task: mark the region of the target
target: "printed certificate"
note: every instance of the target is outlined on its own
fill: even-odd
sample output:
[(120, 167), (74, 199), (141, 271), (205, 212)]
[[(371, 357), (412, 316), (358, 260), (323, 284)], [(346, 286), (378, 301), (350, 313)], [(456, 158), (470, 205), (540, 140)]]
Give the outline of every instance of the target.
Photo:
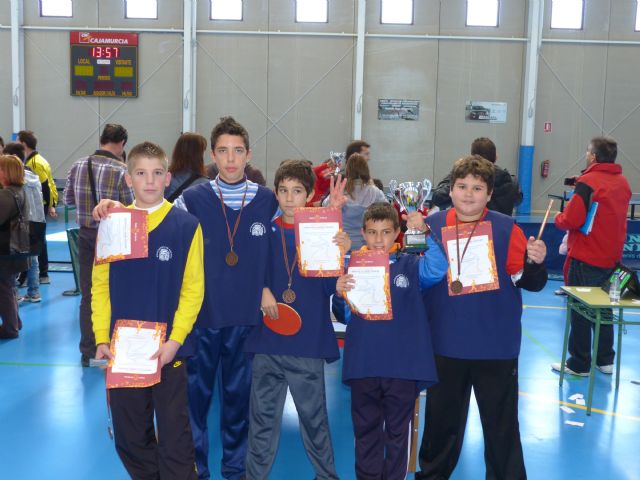
[(342, 229), (342, 213), (340, 208), (300, 208), (295, 210), (294, 217), (299, 274), (305, 277), (336, 277), (342, 275), (344, 268), (344, 252), (334, 243), (333, 238)]
[[(446, 250), (449, 263), (449, 269), (447, 275), (450, 296), (461, 295), (498, 289), (499, 285), (492, 233), (491, 221), (483, 221), (478, 223), (472, 237), (469, 237), (473, 228), (473, 223), (460, 224), (458, 228), (458, 234), (456, 238), (456, 226), (442, 227), (442, 240)], [(457, 279), (462, 285), (461, 291), (456, 292), (452, 289), (452, 285)], [(458, 268), (458, 255), (461, 255), (460, 268)]]
[(116, 323), (113, 334), (110, 348), (115, 358), (110, 363), (107, 370), (107, 388), (117, 388), (132, 387), (137, 388), (151, 386), (160, 382), (159, 359), (150, 359), (164, 341), (166, 335), (167, 323), (151, 322), (119, 319)]
[(389, 273), (389, 257), (387, 252), (371, 251), (353, 251), (351, 255), (347, 273), (353, 275), (355, 282), (354, 288), (346, 294), (346, 301), (352, 311), (367, 320), (391, 320), (393, 316), (391, 303)]
[(96, 243), (95, 263), (99, 264), (134, 258), (146, 258), (148, 254), (148, 227), (146, 211), (127, 208), (114, 208), (109, 211), (109, 216), (100, 222)]

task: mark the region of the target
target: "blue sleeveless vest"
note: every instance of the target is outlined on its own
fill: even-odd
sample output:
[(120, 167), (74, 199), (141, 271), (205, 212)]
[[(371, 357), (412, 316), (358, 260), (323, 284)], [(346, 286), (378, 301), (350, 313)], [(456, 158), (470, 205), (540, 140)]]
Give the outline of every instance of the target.
[(178, 306), (188, 254), (198, 223), (196, 218), (186, 212), (172, 207), (160, 224), (149, 233), (148, 246), (148, 258), (129, 260), (111, 263), (109, 267), (109, 286), (111, 306), (111, 318), (110, 335), (112, 335), (116, 319), (128, 319), (161, 322), (166, 322), (168, 326), (166, 339), (170, 336), (174, 316)]
[[(434, 350), (436, 354), (459, 359), (510, 359), (517, 358), (520, 352), (522, 303), (520, 290), (515, 286), (506, 270), (506, 265), (510, 238), (513, 226), (513, 218), (489, 210), (484, 220), (491, 222), (497, 270), (500, 288), (496, 290), (456, 296), (448, 296), (447, 278), (425, 292), (424, 299), (431, 323)], [(442, 228), (446, 226), (446, 210), (427, 217), (427, 222), (431, 228), (433, 234), (441, 243), (442, 239)]]
[[(337, 360), (340, 356), (336, 338), (330, 318), (330, 296), (335, 292), (336, 278), (320, 278), (302, 277), (296, 267), (292, 276), (292, 288), (296, 295), (296, 299), (290, 306), (298, 312), (302, 320), (302, 327), (295, 335), (285, 336), (277, 334), (264, 325), (261, 320), (245, 342), (246, 352), (279, 355), (288, 355), (312, 358), (322, 358), (330, 362)], [(283, 304), (282, 293), (287, 288), (288, 277), (284, 263), (280, 226), (273, 222), (270, 234), (271, 246), (271, 255), (269, 261), (269, 286), (277, 301)], [(284, 228), (288, 259), (290, 266), (296, 254), (295, 233), (293, 229)]]
[[(269, 236), (271, 220), (277, 209), (277, 202), (274, 194), (269, 190), (260, 186), (253, 200), (243, 208), (240, 222), (234, 240), (234, 249), (239, 259), (237, 265), (230, 267), (225, 262), (225, 256), (230, 250), (226, 223), (222, 211), (223, 206), (209, 183), (192, 187), (183, 193), (183, 198), (188, 211), (197, 217), (202, 228), (204, 245), (205, 295), (202, 308), (195, 327), (217, 329), (229, 326), (255, 325), (262, 316), (259, 309), (263, 287), (266, 285), (266, 271), (269, 252)], [(224, 206), (231, 231), (240, 212)]]
[(346, 332), (343, 365), (343, 382), (348, 383), (349, 380), (370, 377), (378, 377), (417, 380), (420, 391), (437, 382), (437, 378), (432, 347), (428, 315), (423, 303), (419, 283), (418, 265), (420, 257), (413, 255), (399, 254), (395, 263), (390, 264), (390, 281), (393, 319), (372, 321), (362, 319), (359, 315), (352, 313)]

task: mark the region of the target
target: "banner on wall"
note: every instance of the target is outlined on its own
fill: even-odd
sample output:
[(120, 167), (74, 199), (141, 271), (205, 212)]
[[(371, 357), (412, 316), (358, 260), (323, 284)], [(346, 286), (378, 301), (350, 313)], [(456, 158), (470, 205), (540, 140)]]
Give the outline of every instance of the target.
[(501, 102), (469, 101), (467, 101), (465, 108), (465, 120), (469, 122), (502, 123), (506, 123), (507, 119), (507, 102)]
[(419, 120), (419, 112), (420, 100), (395, 99), (378, 99), (378, 120)]

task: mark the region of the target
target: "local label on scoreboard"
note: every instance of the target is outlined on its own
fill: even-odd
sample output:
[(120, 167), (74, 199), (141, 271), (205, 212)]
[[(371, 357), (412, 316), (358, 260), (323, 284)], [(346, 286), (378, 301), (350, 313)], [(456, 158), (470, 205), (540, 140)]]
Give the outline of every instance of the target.
[(70, 67), (71, 79), (71, 95), (76, 96), (111, 97), (138, 97), (138, 34), (134, 33), (106, 32), (94, 32), (72, 31), (70, 35), (71, 57)]

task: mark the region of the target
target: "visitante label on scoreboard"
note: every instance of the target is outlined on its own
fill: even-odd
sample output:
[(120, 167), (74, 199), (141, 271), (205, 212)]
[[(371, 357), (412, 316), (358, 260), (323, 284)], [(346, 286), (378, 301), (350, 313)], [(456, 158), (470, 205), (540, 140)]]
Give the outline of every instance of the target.
[(71, 96), (112, 97), (138, 97), (138, 33), (71, 31), (70, 36), (70, 52)]

